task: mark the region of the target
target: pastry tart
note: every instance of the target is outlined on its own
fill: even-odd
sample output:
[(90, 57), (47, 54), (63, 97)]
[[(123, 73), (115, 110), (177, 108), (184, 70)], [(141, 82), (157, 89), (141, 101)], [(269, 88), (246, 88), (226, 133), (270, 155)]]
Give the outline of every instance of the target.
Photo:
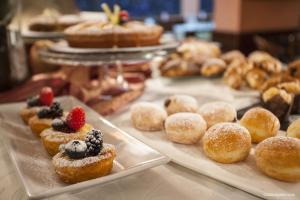
[(24, 108), (20, 111), (20, 115), (23, 120), (25, 124), (28, 124), (29, 120), (39, 112), (40, 110), (48, 107), (52, 104), (53, 100), (53, 92), (51, 88), (49, 87), (44, 87), (41, 91), (39, 95), (34, 96), (27, 99), (27, 104), (25, 108)]
[(66, 144), (61, 146), (61, 151), (53, 157), (52, 161), (56, 172), (63, 182), (70, 183), (75, 183), (84, 181), (104, 176), (110, 173), (113, 167), (113, 161), (116, 155), (115, 148), (114, 146), (109, 144), (103, 143), (103, 138), (102, 133), (98, 130), (93, 129), (89, 132), (84, 140), (73, 140)]
[[(49, 155), (53, 156), (59, 152), (59, 146), (63, 144), (65, 144), (71, 141), (72, 140), (84, 140), (88, 131), (92, 130), (92, 126), (89, 124), (85, 123), (85, 115), (83, 109), (79, 107), (74, 107), (70, 112), (66, 118), (66, 120), (60, 119), (55, 119), (52, 121), (51, 128), (49, 128), (45, 130), (40, 134), (43, 145), (46, 150), (49, 154)], [(73, 125), (76, 124), (76, 127)]]

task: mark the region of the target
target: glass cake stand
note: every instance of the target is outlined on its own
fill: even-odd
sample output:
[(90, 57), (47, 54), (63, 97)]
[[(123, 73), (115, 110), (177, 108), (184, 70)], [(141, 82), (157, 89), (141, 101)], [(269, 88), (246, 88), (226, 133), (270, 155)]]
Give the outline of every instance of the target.
[[(49, 48), (41, 49), (39, 53), (40, 58), (45, 62), (51, 64), (67, 66), (74, 67), (96, 67), (102, 71), (102, 80), (109, 80), (110, 82), (114, 82), (115, 86), (114, 94), (124, 92), (128, 90), (128, 84), (123, 75), (123, 69), (122, 64), (126, 62), (140, 62), (150, 60), (158, 56), (164, 56), (176, 50), (176, 48), (180, 43), (173, 41), (163, 42), (159, 45), (142, 47), (114, 48), (75, 48), (69, 47), (66, 41), (63, 40), (56, 43)], [(108, 66), (115, 65), (117, 73), (113, 81), (108, 75)]]

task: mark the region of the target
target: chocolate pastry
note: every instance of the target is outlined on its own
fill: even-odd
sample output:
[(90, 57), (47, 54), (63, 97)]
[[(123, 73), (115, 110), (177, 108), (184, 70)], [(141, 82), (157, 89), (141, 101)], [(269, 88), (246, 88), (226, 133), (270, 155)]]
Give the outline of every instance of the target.
[(274, 87), (271, 87), (262, 94), (262, 105), (267, 109), (277, 116), (280, 121), (282, 126), (286, 126), (289, 119), (290, 113), (293, 105), (294, 97), (293, 95), (286, 92), (285, 90)]

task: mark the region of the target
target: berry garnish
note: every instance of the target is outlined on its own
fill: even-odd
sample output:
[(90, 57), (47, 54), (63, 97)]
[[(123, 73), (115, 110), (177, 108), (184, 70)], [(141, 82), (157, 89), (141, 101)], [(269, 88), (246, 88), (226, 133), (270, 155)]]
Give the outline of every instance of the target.
[(63, 115), (63, 109), (61, 107), (60, 103), (56, 102), (55, 102), (51, 105), (50, 110), (51, 112), (53, 117), (52, 118), (62, 117)]
[(129, 19), (129, 15), (127, 11), (126, 10), (122, 10), (122, 12), (121, 10), (119, 15), (121, 24), (127, 22)]
[(54, 97), (52, 89), (49, 87), (46, 87), (42, 88), (42, 89), (39, 96), (39, 100), (42, 105), (49, 106), (52, 104), (53, 98)]
[(87, 156), (94, 156), (98, 155), (101, 150), (103, 147), (103, 134), (98, 130), (92, 129), (94, 130), (92, 130), (88, 132), (85, 140), (87, 147)]
[(46, 108), (44, 108), (40, 110), (37, 114), (38, 117), (42, 119), (43, 118), (51, 118), (52, 115), (51, 114), (50, 109)]
[(57, 118), (53, 120), (51, 125), (54, 130), (66, 133), (69, 133), (73, 131), (68, 127), (67, 123), (64, 120)]
[(27, 99), (27, 103), (28, 107), (40, 106), (39, 96), (38, 98), (38, 96), (34, 96), (32, 97), (31, 97)]
[(72, 140), (64, 146), (64, 150), (67, 156), (73, 159), (80, 159), (84, 157), (85, 157), (86, 153), (87, 147), (86, 143), (84, 141), (76, 140)]
[(50, 118), (54, 119), (55, 118), (59, 118), (63, 116), (63, 110), (58, 102), (54, 102), (49, 109), (47, 106), (46, 108), (42, 108), (37, 114), (39, 118)]
[(84, 110), (80, 107), (76, 107), (72, 109), (68, 115), (66, 120), (69, 127), (75, 131), (79, 130), (80, 128), (84, 126), (85, 122), (85, 114)]

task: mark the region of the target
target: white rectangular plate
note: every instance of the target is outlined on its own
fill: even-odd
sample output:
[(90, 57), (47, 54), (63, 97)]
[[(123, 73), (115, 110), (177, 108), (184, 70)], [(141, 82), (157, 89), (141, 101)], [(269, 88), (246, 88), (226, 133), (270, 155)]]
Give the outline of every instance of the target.
[(17, 103), (0, 105), (0, 132), (3, 138), (10, 156), (15, 166), (27, 193), (30, 198), (42, 198), (66, 192), (77, 191), (94, 185), (101, 184), (160, 165), (167, 163), (169, 159), (158, 152), (139, 141), (117, 128), (94, 111), (79, 101), (72, 97), (62, 97), (57, 99), (68, 112), (72, 107), (78, 105), (84, 108), (86, 112), (87, 122), (91, 124), (96, 128), (100, 129), (104, 134), (104, 142), (112, 144), (116, 147), (116, 152), (117, 156), (114, 162), (114, 166), (112, 171), (109, 175), (95, 179), (71, 185), (65, 184), (59, 180), (55, 173), (54, 169), (51, 162), (51, 158), (44, 149), (38, 138), (32, 134), (30, 130), (22, 121), (19, 115), (19, 111), (26, 105), (23, 103)]
[[(161, 152), (172, 159), (173, 162), (200, 173), (225, 183), (260, 197), (268, 199), (300, 199), (300, 183), (285, 183), (268, 177), (261, 173), (256, 167), (254, 157), (254, 148), (252, 148), (250, 155), (246, 161), (233, 164), (221, 164), (208, 159), (205, 155), (202, 149), (201, 142), (196, 145), (184, 145), (178, 144), (168, 141), (163, 131), (155, 132), (143, 132), (133, 128), (130, 121), (130, 113), (128, 110), (121, 115), (113, 119), (114, 124), (126, 131), (136, 138)], [(221, 99), (214, 99), (203, 96), (198, 96), (199, 105), (209, 101), (219, 100)], [(166, 97), (160, 96), (160, 99), (151, 102), (161, 105), (162, 107), (164, 98)], [(242, 107), (240, 101), (235, 101), (231, 103), (236, 107)]]

